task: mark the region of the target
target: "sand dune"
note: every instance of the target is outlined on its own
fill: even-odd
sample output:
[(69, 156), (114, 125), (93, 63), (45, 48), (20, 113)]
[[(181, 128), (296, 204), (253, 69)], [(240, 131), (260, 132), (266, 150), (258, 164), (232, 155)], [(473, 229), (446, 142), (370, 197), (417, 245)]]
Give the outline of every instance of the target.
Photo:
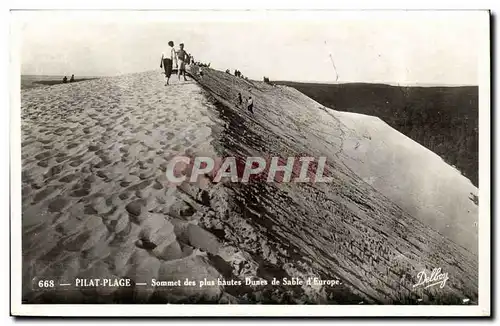
[[(31, 287), (30, 275), (55, 277), (63, 281), (69, 281), (77, 277), (131, 277), (138, 282), (147, 282), (160, 276), (203, 278), (207, 275), (216, 275), (206, 261), (206, 256), (191, 245), (192, 234), (196, 233), (196, 243), (200, 248), (205, 245), (204, 234), (197, 231), (194, 213), (202, 208), (194, 199), (174, 188), (166, 188), (164, 171), (169, 158), (186, 151), (215, 153), (210, 144), (212, 123), (207, 109), (210, 105), (193, 82), (180, 85), (174, 82), (171, 87), (165, 88), (159, 74), (136, 74), (117, 78), (109, 78), (22, 92), (23, 240), (25, 286)], [(138, 287), (133, 295), (134, 300), (147, 301), (154, 293), (150, 289), (143, 291)], [(195, 289), (193, 295), (208, 299), (220, 296), (220, 291), (200, 291)], [(72, 301), (84, 300), (84, 294), (73, 292)], [(176, 270), (169, 274), (170, 261), (176, 261)], [(186, 242), (178, 241), (178, 237), (187, 237)], [(116, 294), (105, 293), (107, 299)], [(42, 293), (30, 293), (35, 297)], [(195, 263), (199, 268), (190, 268)], [(154, 295), (162, 296), (160, 291)]]
[[(23, 296), (27, 302), (96, 302), (135, 303), (139, 302), (284, 303), (407, 303), (422, 299), (428, 303), (436, 303), (435, 297), (468, 298), (477, 303), (477, 255), (470, 247), (474, 234), (467, 230), (469, 220), (459, 215), (469, 208), (469, 199), (460, 197), (461, 203), (452, 218), (445, 217), (455, 231), (463, 228), (463, 241), (441, 231), (442, 223), (432, 223), (440, 217), (440, 201), (417, 197), (427, 189), (404, 184), (396, 193), (394, 186), (404, 174), (407, 162), (396, 157), (387, 169), (376, 148), (383, 148), (385, 158), (395, 145), (387, 140), (399, 137), (389, 133), (380, 139), (382, 126), (371, 122), (365, 125), (356, 117), (328, 111), (293, 89), (244, 80), (207, 68), (203, 80), (177, 83), (165, 88), (160, 71), (121, 76), (22, 91)], [(185, 183), (177, 187), (168, 186), (164, 173), (169, 159), (181, 153), (221, 156), (280, 155), (326, 155), (334, 182), (329, 184), (209, 183), (207, 188)], [(131, 277), (136, 283), (149, 282), (153, 278), (169, 281), (186, 278), (197, 280), (222, 278), (229, 280), (311, 277), (342, 280), (341, 286), (219, 286), (170, 288), (136, 285), (126, 289), (60, 289), (49, 292), (33, 291), (33, 278), (53, 277), (65, 283), (78, 277)], [(450, 281), (442, 292), (412, 291), (414, 278), (419, 269), (440, 267), (450, 273)], [(238, 91), (255, 99), (255, 116), (235, 104)], [(404, 152), (418, 152), (425, 164), (433, 158), (416, 146)], [(375, 142), (385, 143), (372, 148), (369, 137)], [(404, 205), (407, 198), (418, 206)], [(465, 187), (456, 193), (475, 189)], [(432, 173), (429, 167), (421, 173)], [(393, 178), (389, 172), (396, 168)]]
[[(341, 162), (350, 170), (401, 207), (408, 213), (434, 228), (468, 250), (477, 255), (477, 237), (478, 207), (470, 197), (478, 195), (478, 189), (456, 169), (447, 164), (436, 154), (392, 128), (380, 119), (376, 117), (328, 109), (293, 89), (286, 89), (292, 95), (296, 103), (300, 105), (300, 109), (294, 110), (289, 109), (286, 117), (309, 132), (307, 136), (311, 146), (317, 147), (320, 143), (324, 148), (324, 153), (336, 153), (331, 158), (337, 162)], [(309, 117), (306, 122), (303, 117)], [(289, 108), (296, 108), (290, 104)]]
[[(294, 249), (309, 258), (304, 264), (326, 275), (336, 273), (351, 282), (354, 292), (378, 301), (400, 302), (411, 297), (416, 304), (418, 295), (412, 288), (415, 276), (422, 269), (442, 268), (451, 272), (457, 283), (440, 293), (441, 298), (451, 295), (475, 297), (477, 289), (477, 207), (471, 198), (478, 190), (455, 169), (445, 163), (436, 155), (388, 126), (378, 118), (337, 112), (324, 107), (290, 87), (268, 85), (262, 82), (246, 81), (211, 69), (199, 83), (228, 109), (221, 109), (221, 113), (229, 122), (229, 129), (245, 130), (244, 134), (227, 132), (227, 143), (240, 144), (237, 148), (227, 146), (227, 151), (234, 154), (251, 148), (250, 153), (260, 152), (266, 155), (300, 155), (327, 156), (328, 168), (335, 180), (328, 184), (301, 185), (270, 185), (258, 190), (259, 198), (263, 197), (262, 192), (269, 192), (270, 196), (264, 205), (268, 211), (259, 215), (272, 220), (272, 230), (295, 245)], [(255, 115), (250, 115), (235, 104), (238, 91), (255, 99)]]

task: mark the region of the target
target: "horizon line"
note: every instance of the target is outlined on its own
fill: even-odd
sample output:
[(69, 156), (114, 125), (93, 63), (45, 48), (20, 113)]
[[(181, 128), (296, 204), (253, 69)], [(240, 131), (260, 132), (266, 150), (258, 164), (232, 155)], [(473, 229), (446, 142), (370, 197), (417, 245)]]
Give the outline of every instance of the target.
[[(351, 84), (370, 84), (374, 85), (378, 84), (399, 87), (479, 87), (479, 85), (471, 84), (452, 84), (446, 83), (440, 84), (436, 83), (404, 82), (406, 83), (398, 82), (372, 81), (347, 81), (343, 82), (308, 80), (294, 80), (278, 79), (274, 80), (270, 79), (270, 82), (290, 82), (294, 83), (315, 84), (326, 84), (330, 85)], [(124, 75), (145, 72), (149, 72), (153, 70), (146, 70), (146, 71), (126, 73), (122, 74), (114, 75), (77, 75), (80, 77), (92, 77), (96, 78), (105, 77), (116, 77)], [(22, 74), (21, 72), (21, 76), (40, 76), (55, 77), (66, 76), (57, 74), (56, 75), (46, 74)], [(263, 81), (256, 79), (250, 79), (256, 81)]]
[(404, 83), (396, 82), (372, 81), (349, 81), (341, 82), (321, 81), (299, 80), (269, 80), (272, 82), (293, 82), (297, 83), (320, 84), (336, 85), (343, 84), (374, 84), (403, 87), (407, 86), (414, 87), (476, 87), (480, 86), (476, 84), (455, 84), (445, 83), (441, 84), (437, 83), (430, 83), (408, 82)]

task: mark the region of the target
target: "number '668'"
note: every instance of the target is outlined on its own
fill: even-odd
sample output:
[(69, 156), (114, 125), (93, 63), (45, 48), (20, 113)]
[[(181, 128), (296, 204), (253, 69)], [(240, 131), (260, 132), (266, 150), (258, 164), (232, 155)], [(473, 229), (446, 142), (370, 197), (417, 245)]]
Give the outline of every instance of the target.
[(54, 281), (52, 280), (41, 280), (38, 282), (38, 286), (41, 287), (46, 288), (50, 287), (54, 287)]

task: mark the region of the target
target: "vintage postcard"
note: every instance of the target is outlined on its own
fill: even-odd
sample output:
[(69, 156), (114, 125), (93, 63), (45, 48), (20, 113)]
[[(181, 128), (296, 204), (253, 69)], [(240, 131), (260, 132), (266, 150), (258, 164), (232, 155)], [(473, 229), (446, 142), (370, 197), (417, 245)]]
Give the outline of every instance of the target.
[(490, 13), (486, 11), (34, 11), (11, 11), (11, 314), (18, 316), (490, 316)]

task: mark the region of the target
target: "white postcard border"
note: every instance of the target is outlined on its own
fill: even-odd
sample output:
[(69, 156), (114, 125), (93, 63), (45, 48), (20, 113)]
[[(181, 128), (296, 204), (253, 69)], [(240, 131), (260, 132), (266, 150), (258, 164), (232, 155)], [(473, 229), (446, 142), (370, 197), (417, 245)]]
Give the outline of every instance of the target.
[[(34, 12), (28, 12), (22, 17), (18, 17), (19, 12), (11, 14), (10, 63), (9, 71), (11, 107), (10, 170), (11, 204), (10, 208), (11, 230), (11, 314), (26, 316), (162, 316), (178, 317), (197, 316), (246, 316), (250, 317), (261, 316), (431, 316), (488, 316), (491, 312), (490, 288), (491, 284), (490, 271), (491, 243), (490, 235), (491, 219), (490, 208), (491, 202), (490, 193), (491, 172), (490, 105), (490, 48), (489, 13), (485, 11), (467, 12), (455, 12), (455, 14), (478, 15), (482, 16), (481, 24), (482, 36), (479, 54), (479, 181), (481, 187), (479, 191), (479, 302), (477, 306), (425, 306), (358, 305), (171, 305), (49, 305), (21, 304), (21, 201), (20, 86), (20, 27), (24, 19), (33, 19)], [(369, 16), (374, 13), (378, 16), (399, 14), (410, 15), (446, 15), (445, 11), (374, 11), (265, 11), (252, 11), (227, 12), (217, 11), (208, 13), (203, 11), (177, 12), (176, 16), (180, 19), (193, 19), (200, 18), (218, 20), (248, 19), (252, 20), (264, 18), (309, 20), (327, 17), (359, 18)], [(107, 19), (113, 12), (84, 11), (73, 13), (71, 17), (86, 19)], [(128, 11), (123, 19), (160, 19), (161, 12)]]

